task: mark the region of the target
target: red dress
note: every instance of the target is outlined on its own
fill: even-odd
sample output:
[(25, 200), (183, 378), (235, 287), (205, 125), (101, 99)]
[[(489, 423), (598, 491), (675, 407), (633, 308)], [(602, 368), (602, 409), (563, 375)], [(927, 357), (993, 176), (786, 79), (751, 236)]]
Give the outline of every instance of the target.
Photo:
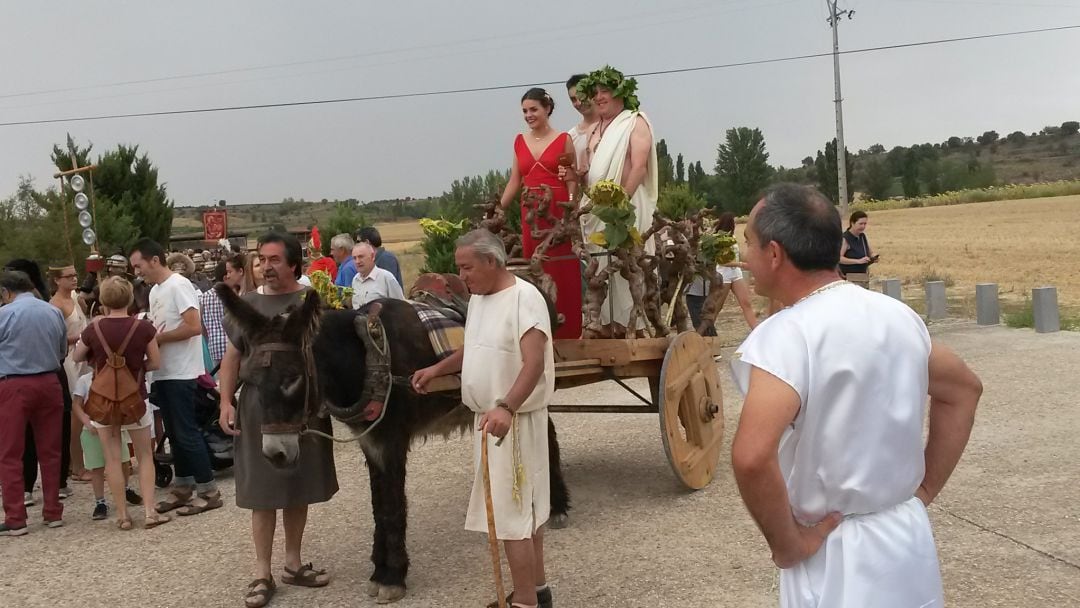
[[(582, 295), (580, 263), (573, 253), (569, 241), (547, 249), (546, 256), (552, 259), (543, 264), (545, 272), (551, 276), (557, 287), (556, 310), (564, 316), (563, 324), (554, 331), (554, 338), (580, 339), (582, 328)], [(544, 184), (550, 187), (553, 193), (550, 209), (550, 217), (559, 219), (563, 216), (563, 209), (557, 203), (571, 200), (565, 183), (558, 178), (558, 159), (565, 151), (568, 134), (562, 133), (535, 159), (522, 135), (518, 135), (514, 145), (517, 162), (525, 188), (537, 188)], [(523, 256), (529, 259), (539, 243), (532, 238), (531, 229), (525, 219), (528, 210), (521, 206)], [(541, 219), (536, 223), (540, 229), (552, 226), (550, 222)]]

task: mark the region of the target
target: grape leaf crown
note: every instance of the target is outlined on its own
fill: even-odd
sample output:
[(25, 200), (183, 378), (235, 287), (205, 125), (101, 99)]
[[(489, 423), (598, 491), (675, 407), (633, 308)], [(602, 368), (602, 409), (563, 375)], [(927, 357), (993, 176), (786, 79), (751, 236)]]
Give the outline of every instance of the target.
[(626, 109), (635, 111), (639, 108), (640, 103), (636, 95), (637, 83), (636, 79), (624, 77), (623, 73), (609, 65), (590, 73), (577, 83), (577, 93), (580, 99), (592, 100), (596, 94), (598, 86), (611, 90), (613, 96), (622, 99)]

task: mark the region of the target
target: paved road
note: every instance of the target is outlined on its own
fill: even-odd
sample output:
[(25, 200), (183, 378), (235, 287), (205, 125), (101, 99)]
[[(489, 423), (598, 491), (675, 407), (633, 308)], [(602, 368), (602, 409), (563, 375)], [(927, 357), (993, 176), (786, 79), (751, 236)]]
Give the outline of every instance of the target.
[[(986, 392), (969, 451), (932, 513), (950, 606), (1080, 606), (1080, 569), (1041, 553), (1080, 565), (1080, 448), (1075, 429), (1080, 427), (1080, 334), (1036, 335), (1032, 332), (954, 323), (934, 328), (939, 337), (960, 351), (985, 380)], [(557, 415), (568, 481), (575, 496), (570, 529), (548, 533), (547, 561), (558, 604), (564, 608), (621, 607), (777, 606), (777, 577), (762, 539), (740, 503), (726, 459), (710, 488), (689, 494), (676, 484), (662, 452), (657, 419), (649, 415)], [(242, 589), (251, 576), (247, 513), (232, 506), (150, 531), (118, 532), (109, 522), (90, 522), (89, 488), (81, 485), (68, 504), (65, 529), (44, 529), (36, 512), (29, 536), (0, 539), (0, 606), (26, 608), (104, 604), (124, 607), (241, 606)], [(462, 530), (469, 485), (470, 446), (465, 439), (435, 440), (416, 446), (410, 465), (410, 594), (399, 607), (476, 607), (493, 598), (485, 538)], [(272, 605), (338, 607), (375, 605), (360, 590), (369, 573), (368, 553), (372, 529), (366, 476), (358, 449), (347, 445), (337, 450), (341, 493), (330, 503), (312, 509), (306, 556), (333, 571), (336, 580), (323, 590), (283, 588)], [(631, 403), (618, 387), (597, 385), (566, 392), (559, 400), (607, 403)], [(740, 401), (724, 374), (728, 441), (738, 417)], [(231, 504), (231, 479), (223, 482)]]

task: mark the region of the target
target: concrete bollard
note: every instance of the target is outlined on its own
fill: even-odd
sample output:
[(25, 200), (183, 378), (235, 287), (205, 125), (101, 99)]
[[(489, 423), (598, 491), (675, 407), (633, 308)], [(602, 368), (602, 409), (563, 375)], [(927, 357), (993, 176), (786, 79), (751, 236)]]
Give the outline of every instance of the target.
[(1047, 286), (1032, 289), (1032, 303), (1035, 331), (1039, 333), (1052, 333), (1060, 330), (1060, 319), (1057, 298), (1056, 287)]
[(947, 317), (947, 303), (945, 289), (945, 283), (942, 281), (930, 281), (925, 284), (926, 294), (926, 315), (929, 320), (939, 320)]
[(882, 282), (882, 293), (902, 302), (902, 291), (900, 279), (884, 279)]
[(976, 310), (977, 324), (983, 326), (998, 325), (1000, 322), (1000, 306), (998, 296), (998, 285), (994, 283), (980, 283), (976, 285)]

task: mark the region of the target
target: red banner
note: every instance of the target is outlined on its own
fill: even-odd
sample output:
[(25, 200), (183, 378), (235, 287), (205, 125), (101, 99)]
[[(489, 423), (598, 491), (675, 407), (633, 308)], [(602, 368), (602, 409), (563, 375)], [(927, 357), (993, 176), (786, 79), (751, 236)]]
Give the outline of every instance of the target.
[(217, 241), (227, 237), (227, 212), (224, 210), (208, 211), (203, 213), (204, 236), (204, 240), (209, 241)]

